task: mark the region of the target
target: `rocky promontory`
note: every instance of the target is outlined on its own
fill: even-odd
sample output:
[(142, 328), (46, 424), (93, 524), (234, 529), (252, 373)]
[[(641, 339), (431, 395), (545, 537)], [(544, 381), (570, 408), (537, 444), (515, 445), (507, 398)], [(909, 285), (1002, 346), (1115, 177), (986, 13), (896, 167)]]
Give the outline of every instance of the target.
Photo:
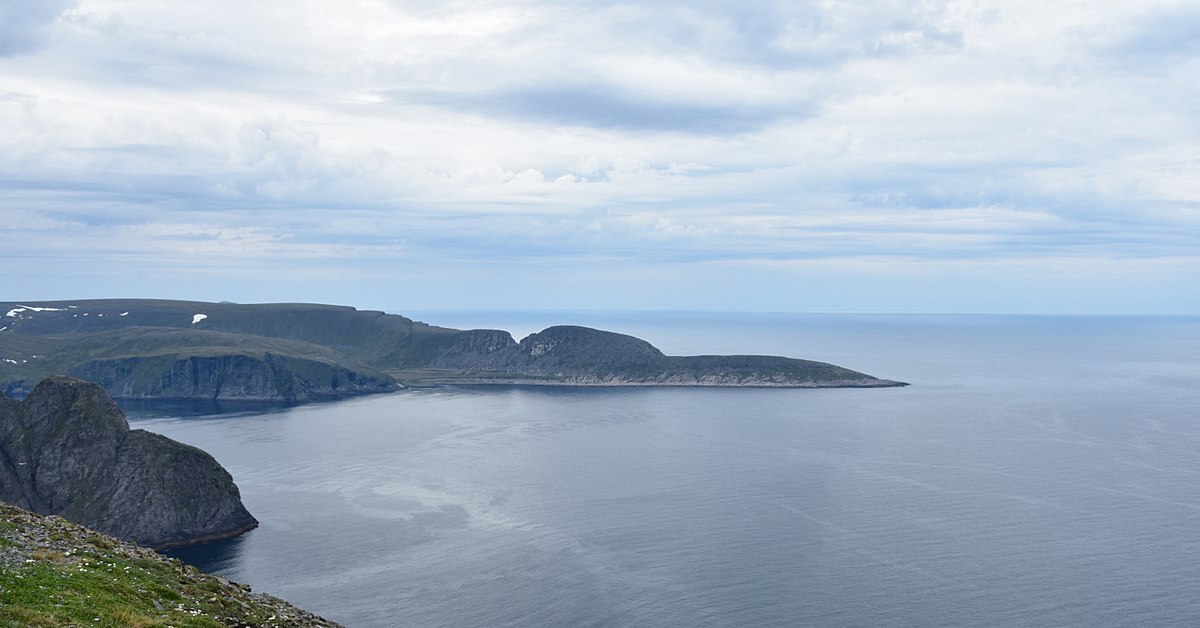
[(322, 398), (390, 391), (408, 384), (489, 383), (595, 386), (854, 387), (888, 387), (905, 385), (834, 365), (780, 356), (667, 356), (643, 339), (608, 331), (569, 325), (554, 326), (517, 341), (506, 331), (485, 329), (460, 330), (429, 325), (396, 314), (319, 304), (248, 304), (126, 299), (0, 303), (0, 389), (15, 397), (28, 393), (31, 383), (53, 374), (69, 374), (102, 384), (113, 397), (144, 399), (197, 399), (302, 402)]
[(826, 363), (775, 356), (737, 355), (668, 356), (649, 343), (636, 337), (579, 326), (554, 326), (516, 341), (504, 331), (478, 330), (462, 332), (448, 345), (450, 349), (431, 361), (421, 375), (429, 382), (544, 384), (590, 386), (697, 386), (720, 387), (847, 387), (870, 388), (902, 386), (907, 384), (878, 378)]
[(0, 396), (0, 500), (40, 514), (54, 514), (110, 535), (156, 548), (162, 548), (234, 536), (256, 527), (258, 523), (242, 505), (239, 492), (229, 473), (204, 451), (143, 430), (130, 430), (124, 415), (101, 386), (68, 377), (50, 377), (38, 384), (25, 400), (17, 401)]

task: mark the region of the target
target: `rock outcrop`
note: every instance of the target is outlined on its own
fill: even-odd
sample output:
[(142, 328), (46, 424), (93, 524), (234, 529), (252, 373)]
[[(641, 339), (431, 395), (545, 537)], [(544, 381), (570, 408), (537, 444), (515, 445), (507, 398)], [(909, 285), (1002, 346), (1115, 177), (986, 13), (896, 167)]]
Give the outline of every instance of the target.
[(51, 377), (41, 382), (23, 402), (0, 397), (0, 500), (42, 514), (53, 514), (105, 533), (152, 547), (161, 548), (233, 536), (254, 528), (258, 523), (244, 507), (230, 474), (204, 451), (143, 430), (131, 430), (122, 412), (101, 386), (66, 377)]

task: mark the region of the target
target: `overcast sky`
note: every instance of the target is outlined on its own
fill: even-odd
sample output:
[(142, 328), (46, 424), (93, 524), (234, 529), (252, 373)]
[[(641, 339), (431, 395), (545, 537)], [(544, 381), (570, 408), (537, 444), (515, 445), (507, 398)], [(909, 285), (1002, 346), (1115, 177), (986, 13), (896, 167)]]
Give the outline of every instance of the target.
[(0, 262), (9, 299), (64, 299), (117, 296), (210, 300), (328, 302), (383, 309), (669, 309), (850, 312), (1200, 313), (1200, 5), (1193, 1), (759, 1), (219, 0), (0, 0)]

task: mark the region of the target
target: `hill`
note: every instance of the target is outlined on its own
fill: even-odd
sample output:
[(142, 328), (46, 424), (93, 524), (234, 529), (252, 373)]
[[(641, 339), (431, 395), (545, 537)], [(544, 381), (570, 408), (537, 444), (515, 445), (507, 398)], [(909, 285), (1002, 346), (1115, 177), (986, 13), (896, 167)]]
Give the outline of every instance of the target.
[(253, 626), (258, 627), (337, 627), (334, 623), (311, 614), (272, 596), (251, 592), (249, 587), (202, 573), (174, 559), (166, 558), (149, 549), (107, 536), (57, 517), (38, 515), (0, 502), (0, 626), (20, 627), (97, 626), (116, 628)]
[(490, 330), (472, 330), (454, 335), (445, 349), (420, 372), (412, 372), (410, 377), (420, 377), (426, 381), (529, 384), (557, 384), (605, 386), (837, 387), (887, 387), (905, 385), (825, 363), (783, 357), (746, 355), (724, 356), (667, 356), (648, 342), (631, 336), (577, 326), (553, 326), (517, 342), (505, 332)]
[(905, 385), (829, 364), (775, 356), (667, 356), (647, 342), (625, 335), (576, 326), (555, 326), (517, 341), (501, 330), (459, 330), (428, 325), (402, 316), (341, 306), (306, 304), (244, 304), (149, 300), (88, 300), (82, 301), (0, 303), (0, 388), (16, 395), (27, 393), (30, 383), (50, 374), (65, 373), (101, 383), (114, 396), (124, 398), (189, 398), (305, 401), (316, 398), (393, 390), (404, 384), (489, 383), (622, 386), (649, 385), (700, 386), (875, 387)]

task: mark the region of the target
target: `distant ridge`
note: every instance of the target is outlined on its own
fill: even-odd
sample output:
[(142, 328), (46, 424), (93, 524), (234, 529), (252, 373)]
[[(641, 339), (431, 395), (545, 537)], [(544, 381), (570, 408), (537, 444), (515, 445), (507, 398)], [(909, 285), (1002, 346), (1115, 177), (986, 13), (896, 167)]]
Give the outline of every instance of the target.
[(320, 304), (246, 304), (134, 299), (0, 302), (0, 390), (19, 396), (28, 393), (32, 383), (52, 374), (68, 374), (99, 383), (114, 397), (282, 401), (301, 402), (321, 398), (391, 391), (406, 385), (479, 384), (642, 386), (888, 387), (905, 385), (825, 363), (774, 356), (667, 356), (647, 342), (630, 336), (583, 327), (554, 326), (516, 342), (508, 332), (496, 330), (459, 330), (434, 326), (383, 312)]

